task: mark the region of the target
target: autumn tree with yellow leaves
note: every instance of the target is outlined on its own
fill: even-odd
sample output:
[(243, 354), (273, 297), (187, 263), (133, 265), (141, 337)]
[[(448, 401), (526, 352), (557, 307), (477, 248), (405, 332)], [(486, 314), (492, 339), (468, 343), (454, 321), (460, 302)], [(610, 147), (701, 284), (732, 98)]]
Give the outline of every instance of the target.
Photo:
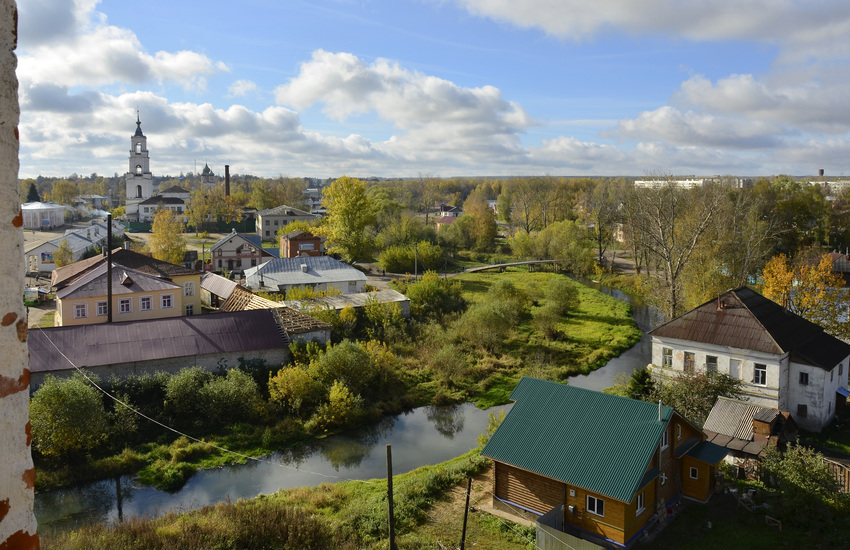
[(841, 275), (832, 271), (833, 261), (829, 254), (819, 255), (802, 255), (792, 262), (784, 253), (772, 258), (766, 265), (763, 271), (763, 295), (804, 318), (821, 326), (832, 335), (842, 338), (850, 338), (850, 325), (846, 317), (850, 303), (850, 296), (844, 288), (844, 281)]

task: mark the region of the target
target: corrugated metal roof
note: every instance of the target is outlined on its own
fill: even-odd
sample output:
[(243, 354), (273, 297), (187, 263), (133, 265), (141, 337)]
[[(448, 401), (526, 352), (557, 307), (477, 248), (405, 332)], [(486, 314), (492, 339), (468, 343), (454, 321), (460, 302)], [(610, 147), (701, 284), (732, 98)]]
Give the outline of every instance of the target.
[(662, 435), (674, 412), (670, 407), (662, 406), (662, 420), (659, 421), (658, 405), (532, 378), (524, 377), (510, 395), (515, 404), (481, 453), (485, 456), (625, 502), (631, 502), (645, 474)]
[(226, 300), (238, 285), (236, 282), (211, 272), (206, 272), (201, 275), (200, 283), (201, 288), (220, 298), (221, 299)]
[[(366, 275), (346, 263), (327, 256), (308, 256), (292, 258), (277, 258), (258, 266), (245, 270), (245, 277), (250, 288), (276, 288), (280, 285), (312, 285), (338, 282), (367, 281)], [(301, 268), (306, 265), (306, 272)], [(262, 287), (259, 283), (262, 278)]]
[(280, 205), (280, 206), (260, 211), (256, 214), (259, 216), (279, 215), (294, 216), (304, 216), (315, 217), (313, 214), (287, 205)]
[(373, 300), (380, 303), (403, 302), (409, 302), (409, 298), (402, 294), (392, 289), (369, 292), (365, 292), (326, 297), (322, 297), (306, 300), (293, 300), (284, 302), (287, 306), (297, 310), (308, 310), (316, 306), (329, 308), (339, 310), (349, 305), (356, 308), (360, 307), (364, 307), (369, 300)]
[(706, 343), (779, 355), (791, 352), (803, 358), (805, 362), (829, 371), (850, 354), (850, 345), (825, 333), (821, 327), (795, 314), (745, 286), (730, 291), (662, 325), (649, 333), (654, 336)]
[[(112, 274), (112, 294), (120, 295), (163, 290), (181, 290), (181, 286), (167, 280), (121, 266), (113, 265)], [(107, 295), (107, 267), (104, 263), (87, 273), (55, 294), (58, 299), (76, 298), (89, 298)]]
[(748, 441), (753, 440), (753, 419), (758, 416), (760, 418), (768, 418), (767, 423), (771, 421), (779, 414), (779, 410), (725, 397), (718, 397), (702, 429)]
[(268, 310), (247, 311), (149, 320), (49, 328), (30, 331), (28, 339), (31, 372), (48, 372), (73, 368), (62, 355), (59, 350), (80, 367), (100, 366), (120, 363), (166, 359), (176, 357), (268, 349), (287, 348), (288, 343), (274, 315)]
[[(186, 275), (199, 274), (200, 272), (178, 265), (165, 262), (143, 254), (122, 248), (115, 248), (112, 252), (112, 259), (113, 263), (152, 275), (167, 278)], [(51, 284), (58, 289), (72, 282), (99, 264), (105, 263), (106, 258), (100, 255), (80, 261), (54, 270), (51, 277)]]
[(718, 464), (727, 454), (727, 450), (726, 448), (707, 441), (703, 441), (698, 444), (687, 453), (690, 457), (703, 462), (714, 465)]

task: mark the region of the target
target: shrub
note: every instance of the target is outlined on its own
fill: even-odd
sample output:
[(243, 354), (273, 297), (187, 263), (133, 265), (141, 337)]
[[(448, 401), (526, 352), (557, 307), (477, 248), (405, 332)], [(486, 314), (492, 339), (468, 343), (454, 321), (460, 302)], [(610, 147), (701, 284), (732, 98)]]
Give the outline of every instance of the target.
[(237, 369), (230, 369), (225, 377), (216, 377), (206, 383), (198, 396), (205, 405), (207, 419), (215, 426), (222, 426), (240, 422), (249, 422), (255, 420), (259, 416), (263, 402), (257, 385), (251, 376)]
[(177, 425), (182, 427), (203, 425), (207, 410), (202, 400), (198, 399), (203, 387), (211, 380), (213, 375), (198, 366), (182, 370), (168, 379), (165, 388), (165, 399), (163, 408), (173, 425)]
[(319, 404), (324, 397), (324, 391), (320, 382), (314, 380), (305, 368), (298, 366), (291, 366), (279, 370), (277, 374), (270, 378), (269, 383), (270, 400), (283, 406), (284, 410), (288, 413), (304, 417), (310, 415), (315, 407)]
[(76, 373), (69, 379), (63, 381), (47, 374), (43, 385), (34, 394), (29, 406), (33, 448), (42, 455), (59, 461), (71, 462), (81, 459), (88, 453), (95, 450), (105, 440), (107, 429), (107, 415), (99, 392), (81, 375)]
[(329, 347), (326, 352), (310, 362), (309, 373), (325, 387), (329, 387), (337, 381), (342, 382), (353, 394), (374, 396), (380, 390), (376, 386), (377, 374), (367, 352), (360, 345), (345, 339), (339, 344)]
[(336, 380), (329, 391), (328, 402), (320, 405), (316, 413), (307, 426), (308, 431), (315, 433), (331, 429), (345, 427), (354, 425), (362, 419), (363, 413), (363, 400), (359, 395), (355, 395), (343, 382)]
[(575, 283), (565, 277), (557, 277), (549, 279), (547, 283), (545, 293), (545, 300), (556, 310), (559, 315), (563, 316), (576, 309), (580, 303), (578, 289)]

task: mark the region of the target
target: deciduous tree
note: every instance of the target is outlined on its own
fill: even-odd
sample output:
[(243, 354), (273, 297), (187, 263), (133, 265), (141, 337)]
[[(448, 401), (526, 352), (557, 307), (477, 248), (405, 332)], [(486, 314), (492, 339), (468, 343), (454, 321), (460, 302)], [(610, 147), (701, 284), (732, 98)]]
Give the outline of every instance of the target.
[(186, 242), (183, 233), (185, 228), (182, 222), (178, 220), (170, 209), (163, 208), (156, 212), (149, 241), (151, 253), (154, 258), (174, 264), (181, 264), (186, 253)]
[(58, 268), (71, 264), (74, 261), (73, 252), (67, 239), (63, 239), (60, 243), (58, 249), (53, 254), (54, 265)]
[(769, 260), (763, 271), (763, 295), (812, 322), (821, 326), (828, 332), (840, 338), (850, 338), (850, 326), (844, 317), (850, 307), (850, 297), (843, 287), (844, 283), (842, 276), (832, 271), (833, 263), (831, 256), (827, 254), (821, 256), (805, 254), (792, 263), (785, 255), (781, 254)]
[(371, 252), (371, 241), (365, 233), (365, 228), (375, 222), (375, 214), (367, 196), (365, 184), (357, 179), (342, 175), (323, 191), (322, 202), (327, 211), (326, 220), (321, 230), (327, 238), (330, 245), (328, 251), (332, 253), (340, 253), (347, 261), (351, 261), (368, 257)]

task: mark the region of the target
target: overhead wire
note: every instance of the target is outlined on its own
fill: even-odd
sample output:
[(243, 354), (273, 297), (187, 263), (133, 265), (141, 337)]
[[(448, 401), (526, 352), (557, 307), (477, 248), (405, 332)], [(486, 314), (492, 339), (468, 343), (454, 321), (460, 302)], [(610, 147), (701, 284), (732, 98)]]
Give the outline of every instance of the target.
[[(69, 364), (95, 388), (110, 399), (140, 417), (171, 432), (195, 442), (206, 445), (222, 452), (236, 456), (240, 458), (326, 478), (341, 481), (356, 482), (376, 486), (380, 484), (367, 480), (352, 479), (341, 476), (337, 476), (306, 470), (293, 466), (259, 457), (250, 456), (201, 439), (181, 431), (145, 414), (123, 400), (114, 395), (100, 385), (83, 369), (78, 366), (62, 351), (42, 328), (38, 327), (40, 332), (50, 344), (62, 357)], [(535, 541), (516, 529), (512, 523), (496, 515), (490, 514), (518, 536), (534, 544), (536, 548), (540, 548)], [(426, 517), (433, 521), (434, 517), (429, 511), (414, 503), (414, 507)], [(491, 491), (484, 491), (489, 494), (495, 496)]]

